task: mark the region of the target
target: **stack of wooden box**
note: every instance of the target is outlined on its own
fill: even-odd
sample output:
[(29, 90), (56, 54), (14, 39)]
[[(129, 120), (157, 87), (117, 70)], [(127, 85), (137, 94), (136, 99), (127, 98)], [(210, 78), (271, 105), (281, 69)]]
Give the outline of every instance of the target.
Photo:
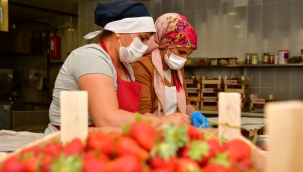
[(190, 78), (186, 78), (185, 81), (187, 87), (189, 99), (192, 105), (193, 103), (195, 110), (200, 110), (201, 93), (201, 80), (199, 76), (193, 76)]
[(258, 95), (256, 94), (251, 94), (250, 97), (250, 112), (259, 112), (263, 113), (264, 112), (264, 108), (266, 103), (276, 101), (276, 95), (274, 94), (269, 95), (269, 98), (267, 99), (262, 98), (258, 98)]
[(241, 109), (243, 112), (248, 111), (249, 111), (249, 93), (250, 77), (245, 78), (244, 76), (241, 76), (241, 78), (232, 77), (228, 79), (226, 75), (224, 78), (224, 92), (231, 92), (240, 93), (241, 95), (242, 100), (241, 105)]
[(201, 84), (202, 84), (201, 95), (201, 110), (218, 110), (218, 94), (219, 92), (223, 92), (223, 81), (220, 75), (218, 78), (210, 78), (203, 76), (202, 75), (202, 79)]

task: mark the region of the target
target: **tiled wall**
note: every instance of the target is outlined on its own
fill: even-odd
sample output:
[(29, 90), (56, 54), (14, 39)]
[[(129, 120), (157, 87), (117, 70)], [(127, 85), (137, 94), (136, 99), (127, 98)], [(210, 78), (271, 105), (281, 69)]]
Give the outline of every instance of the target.
[[(197, 57), (238, 57), (239, 61), (244, 61), (244, 56), (246, 52), (253, 52), (258, 53), (260, 61), (263, 53), (277, 54), (278, 50), (285, 49), (290, 50), (290, 56), (300, 55), (300, 51), (303, 47), (303, 0), (144, 0), (143, 2), (149, 10), (155, 21), (160, 15), (170, 12), (176, 12), (185, 15), (189, 21), (195, 28), (198, 35), (198, 49), (190, 56)], [(259, 94), (259, 97), (268, 97), (269, 94), (276, 93), (278, 100), (300, 99), (303, 100), (303, 79), (300, 77), (303, 72), (303, 67), (257, 67), (245, 69), (245, 75), (251, 75), (252, 80), (251, 93)], [(93, 12), (97, 3), (106, 1), (99, 0), (79, 4), (79, 46), (92, 42), (97, 42), (98, 38), (86, 42), (82, 37), (89, 32), (101, 29), (93, 23)], [(215, 77), (218, 75), (230, 75), (239, 69), (236, 68), (204, 68), (200, 69), (187, 70), (187, 75), (195, 74), (211, 76)], [(115, 0), (106, 0), (110, 2)]]

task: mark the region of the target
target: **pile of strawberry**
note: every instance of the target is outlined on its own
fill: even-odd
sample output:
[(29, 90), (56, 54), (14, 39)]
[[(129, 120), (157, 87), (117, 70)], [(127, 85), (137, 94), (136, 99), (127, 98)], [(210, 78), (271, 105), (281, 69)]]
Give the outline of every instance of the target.
[(168, 125), (159, 130), (152, 126), (149, 122), (138, 121), (129, 126), (121, 133), (112, 132), (108, 133), (98, 132), (91, 132), (88, 136), (87, 140), (83, 141), (77, 138), (64, 145), (57, 141), (52, 141), (44, 147), (34, 147), (23, 150), (20, 155), (11, 157), (6, 159), (2, 167), (1, 172), (99, 172), (103, 171), (108, 172), (189, 172), (257, 172), (252, 166), (250, 147), (240, 139), (236, 139), (228, 141), (222, 141), (208, 134), (199, 132), (194, 126), (180, 126)]

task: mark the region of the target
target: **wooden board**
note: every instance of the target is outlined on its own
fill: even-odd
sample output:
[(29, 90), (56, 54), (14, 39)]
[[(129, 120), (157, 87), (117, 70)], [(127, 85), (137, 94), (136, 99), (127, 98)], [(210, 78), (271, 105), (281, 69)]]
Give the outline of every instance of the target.
[(83, 140), (86, 139), (88, 131), (88, 95), (86, 91), (62, 91), (61, 90), (60, 95), (61, 124), (65, 124), (61, 126), (61, 141), (64, 142), (68, 142), (72, 140), (73, 138), (78, 137)]
[(190, 101), (194, 102), (198, 102), (201, 101), (201, 97), (188, 97)]
[(222, 80), (221, 76), (218, 76), (218, 79), (214, 80), (214, 79), (209, 80), (211, 79), (208, 79), (208, 77), (202, 76), (202, 83), (201, 81), (202, 85), (210, 84), (211, 85), (218, 85), (223, 84), (223, 80)]
[(236, 89), (234, 88), (227, 88), (227, 86), (225, 86), (224, 91), (225, 92), (231, 92), (245, 94), (249, 93), (249, 89), (245, 88)]
[(303, 162), (302, 164), (303, 156), (303, 105), (303, 101), (287, 101), (285, 102), (279, 102), (267, 103), (265, 106), (265, 115), (268, 124), (266, 129), (269, 136), (268, 147), (269, 155), (266, 167), (266, 172), (303, 172)]
[(200, 109), (203, 110), (217, 111), (218, 110), (218, 106), (205, 106), (201, 105)]

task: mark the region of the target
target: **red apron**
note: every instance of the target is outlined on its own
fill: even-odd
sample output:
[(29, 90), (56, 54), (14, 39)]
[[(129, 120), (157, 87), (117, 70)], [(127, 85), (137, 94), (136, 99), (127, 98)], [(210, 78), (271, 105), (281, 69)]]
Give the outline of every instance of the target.
[[(128, 82), (121, 79), (119, 73), (118, 73), (114, 64), (113, 62), (117, 75), (117, 97), (119, 105), (119, 109), (120, 109), (134, 113), (139, 111), (140, 106), (141, 92), (142, 85), (139, 83), (133, 81), (130, 74), (128, 70), (124, 65), (123, 63), (120, 64), (124, 66), (123, 67), (131, 82)], [(105, 51), (107, 52), (107, 50), (106, 46), (103, 41), (100, 41), (100, 44)], [(60, 130), (60, 126), (54, 126), (59, 130)], [(94, 123), (93, 125), (89, 125), (89, 127), (95, 127)]]
[[(141, 92), (142, 84), (138, 83), (133, 81), (131, 76), (128, 70), (122, 62), (121, 65), (122, 65), (124, 70), (128, 76), (130, 80), (130, 82), (122, 80), (113, 62), (117, 75), (117, 97), (119, 105), (119, 109), (120, 109), (134, 113), (139, 111), (140, 106)], [(100, 44), (105, 51), (107, 52), (107, 50), (106, 46), (103, 41), (100, 41)]]

